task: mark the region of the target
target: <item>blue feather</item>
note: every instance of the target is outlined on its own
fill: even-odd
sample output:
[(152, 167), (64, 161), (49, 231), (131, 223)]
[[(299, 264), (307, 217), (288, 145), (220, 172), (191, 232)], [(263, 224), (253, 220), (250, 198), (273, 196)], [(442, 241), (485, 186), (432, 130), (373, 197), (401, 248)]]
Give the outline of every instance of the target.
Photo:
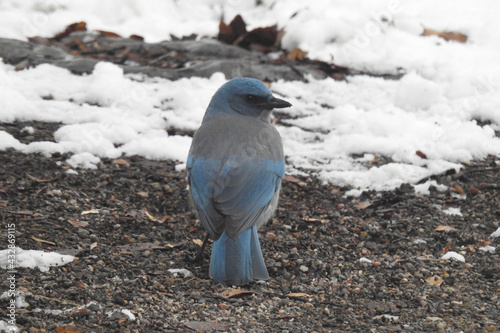
[(214, 240), (210, 266), (210, 277), (225, 285), (244, 285), (255, 279), (265, 279), (269, 278), (260, 247), (257, 231), (272, 215), (277, 206), (278, 198), (285, 167), (282, 142), (278, 132), (270, 122), (269, 115), (271, 109), (277, 107), (282, 108), (291, 106), (288, 102), (275, 98), (264, 84), (258, 80), (246, 78), (238, 78), (230, 81), (221, 87), (213, 97), (207, 109), (201, 126), (194, 136), (187, 162), (187, 170), (190, 198), (200, 220)]
[(212, 250), (212, 259), (210, 263), (210, 277), (224, 285), (244, 285), (255, 279), (260, 280), (264, 280), (269, 278), (261, 250), (255, 224), (252, 228), (246, 230), (236, 239), (231, 238), (224, 232), (220, 238), (214, 242)]

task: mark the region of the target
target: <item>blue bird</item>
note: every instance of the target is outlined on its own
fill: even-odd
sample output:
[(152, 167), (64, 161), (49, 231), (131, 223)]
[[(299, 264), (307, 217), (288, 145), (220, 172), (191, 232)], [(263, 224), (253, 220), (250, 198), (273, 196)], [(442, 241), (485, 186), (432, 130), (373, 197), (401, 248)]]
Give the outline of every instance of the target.
[(257, 230), (271, 218), (277, 206), (281, 183), (285, 170), (283, 148), (280, 135), (269, 119), (272, 108), (286, 108), (292, 106), (288, 102), (274, 97), (267, 87), (261, 81), (250, 78), (236, 78), (222, 85), (212, 98), (204, 116), (201, 126), (194, 135), (187, 162), (187, 171), (190, 201), (200, 221), (214, 240), (210, 264), (210, 277), (224, 285), (244, 285), (254, 280), (264, 280), (269, 278), (260, 246)]

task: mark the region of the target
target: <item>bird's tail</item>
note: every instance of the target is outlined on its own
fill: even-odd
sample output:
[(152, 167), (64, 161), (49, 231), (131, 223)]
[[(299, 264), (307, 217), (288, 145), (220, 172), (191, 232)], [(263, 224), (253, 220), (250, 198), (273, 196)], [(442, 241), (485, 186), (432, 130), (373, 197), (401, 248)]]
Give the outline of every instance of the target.
[(244, 285), (254, 280), (267, 280), (269, 277), (261, 250), (256, 225), (248, 229), (235, 239), (230, 238), (225, 231), (218, 240), (215, 241), (213, 245), (210, 266), (210, 277), (224, 285)]

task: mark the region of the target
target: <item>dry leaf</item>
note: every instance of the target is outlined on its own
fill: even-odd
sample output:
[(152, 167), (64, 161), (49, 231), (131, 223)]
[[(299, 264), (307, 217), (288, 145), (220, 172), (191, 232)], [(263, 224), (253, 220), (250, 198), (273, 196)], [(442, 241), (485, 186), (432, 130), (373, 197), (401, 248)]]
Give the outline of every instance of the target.
[(228, 289), (219, 294), (221, 297), (226, 298), (230, 298), (237, 297), (245, 295), (250, 295), (255, 293), (252, 291), (240, 289)]
[(128, 160), (122, 159), (116, 159), (112, 160), (112, 163), (118, 165), (122, 165), (128, 167), (132, 166), (131, 165), (130, 162), (126, 161)]
[(426, 154), (419, 150), (417, 150), (416, 153), (416, 155), (424, 159), (428, 159), (427, 158)]
[(41, 239), (34, 236), (31, 236), (31, 238), (37, 242), (42, 243), (48, 244), (51, 245), (56, 246), (57, 244), (53, 242)]
[(436, 227), (435, 231), (444, 231), (448, 232), (451, 231), (455, 231), (458, 229), (454, 229), (456, 228), (449, 226), (441, 225)]
[(367, 208), (371, 206), (373, 203), (373, 201), (367, 201), (363, 202), (357, 205), (356, 207), (358, 210), (362, 210)]
[(63, 32), (59, 33), (52, 38), (48, 38), (52, 40), (57, 40), (68, 36), (69, 35), (73, 32), (78, 31), (87, 31), (85, 22), (77, 22), (79, 23), (74, 23), (67, 26), (65, 30)]
[(453, 192), (457, 193), (462, 196), (465, 196), (466, 195), (464, 190), (461, 185), (456, 185), (452, 190), (451, 188), (451, 192)]
[(57, 179), (57, 177), (49, 179), (42, 179), (32, 176), (29, 174), (27, 174), (27, 177), (32, 180), (37, 182), (42, 183), (51, 182)]
[(440, 286), (442, 284), (443, 280), (442, 278), (436, 275), (431, 277), (430, 277), (424, 280), (428, 283), (435, 286)]
[(306, 185), (306, 183), (295, 177), (290, 175), (285, 175), (284, 180), (294, 183), (302, 187)]
[(197, 245), (201, 247), (203, 244), (203, 240), (199, 239), (193, 239), (192, 242)]
[(448, 41), (453, 40), (451, 41), (456, 41), (461, 43), (465, 43), (466, 42), (468, 38), (465, 34), (448, 31), (446, 31), (442, 32), (430, 29), (424, 28), (424, 32), (423, 30), (422, 36), (429, 36), (434, 35), (444, 39), (444, 40)]
[(93, 209), (89, 210), (83, 211), (82, 210), (81, 215), (95, 214), (99, 214), (99, 210), (97, 209)]
[(162, 223), (162, 220), (160, 220), (155, 217), (150, 213), (146, 207), (144, 207), (143, 210), (145, 214), (150, 220), (154, 222), (158, 222)]
[(304, 218), (303, 217), (303, 221), (313, 223), (321, 223), (323, 224), (329, 222), (329, 220), (324, 219), (310, 218), (306, 218), (308, 217)]
[(67, 220), (70, 224), (76, 227), (84, 227), (88, 226), (89, 223), (84, 221), (73, 220), (69, 219), (70, 220)]
[(60, 326), (56, 328), (55, 331), (59, 333), (81, 333), (86, 331), (86, 329), (78, 327), (72, 326)]
[(315, 296), (306, 293), (302, 293), (298, 292), (300, 293), (290, 293), (285, 296), (291, 297), (304, 298), (311, 298)]
[(298, 48), (295, 48), (286, 55), (286, 57), (288, 60), (295, 61), (301, 61), (305, 58), (308, 53), (307, 51), (304, 51)]

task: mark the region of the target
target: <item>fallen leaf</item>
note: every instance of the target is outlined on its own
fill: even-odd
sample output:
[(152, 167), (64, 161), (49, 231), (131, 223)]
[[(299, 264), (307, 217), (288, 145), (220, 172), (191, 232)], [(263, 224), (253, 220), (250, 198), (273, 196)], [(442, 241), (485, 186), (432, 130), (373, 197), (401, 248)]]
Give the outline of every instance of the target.
[(447, 232), (452, 231), (456, 231), (457, 229), (453, 227), (449, 226), (441, 225), (436, 227), (435, 231), (445, 231)]
[(184, 325), (193, 330), (200, 332), (209, 332), (215, 330), (220, 331), (224, 330), (228, 330), (232, 325), (233, 324), (228, 324), (209, 322), (205, 322), (191, 321), (189, 322), (185, 322)]
[(145, 206), (143, 209), (143, 210), (145, 214), (151, 221), (156, 222), (162, 222), (162, 220), (160, 220), (153, 216)]
[(302, 187), (306, 185), (306, 183), (295, 177), (290, 175), (285, 175), (284, 180), (297, 184)]
[(443, 280), (442, 278), (436, 275), (434, 276), (432, 276), (424, 280), (427, 282), (427, 283), (436, 286), (440, 286), (442, 284)]
[(434, 35), (444, 39), (444, 40), (449, 41), (454, 41), (462, 43), (466, 42), (468, 38), (465, 34), (448, 31), (441, 32), (436, 30), (425, 28), (422, 34), (422, 36), (429, 36)]
[(59, 333), (81, 333), (86, 331), (86, 329), (80, 327), (70, 326), (60, 326), (56, 328), (55, 331)]
[(424, 159), (428, 159), (427, 158), (426, 154), (419, 150), (417, 150), (416, 153), (416, 155)]
[(462, 196), (465, 196), (466, 194), (464, 190), (461, 185), (456, 185), (455, 187), (451, 189), (451, 192), (453, 192), (457, 193)]
[(82, 22), (73, 23), (67, 26), (65, 30), (62, 32), (57, 34), (53, 37), (48, 39), (53, 40), (58, 40), (68, 36), (69, 35), (73, 32), (78, 31), (87, 31), (86, 24), (86, 23), (82, 21)]
[(219, 294), (221, 297), (226, 298), (232, 298), (241, 296), (246, 295), (250, 295), (255, 293), (252, 291), (240, 289), (228, 289)]
[(304, 219), (303, 217), (303, 221), (313, 223), (323, 223), (321, 224), (327, 223), (330, 221), (325, 219), (309, 218), (305, 217)]
[(128, 167), (132, 166), (131, 165), (130, 162), (126, 161), (128, 160), (122, 159), (116, 159), (112, 160), (112, 163), (118, 165), (122, 165)]
[(101, 30), (95, 30), (100, 33), (99, 34), (103, 36), (110, 37), (122, 38), (119, 34), (112, 32)]
[(471, 186), (469, 189), (469, 193), (473, 194), (471, 195), (476, 195), (480, 193), (480, 190), (475, 187)]
[(89, 210), (83, 211), (82, 210), (81, 215), (96, 214), (99, 214), (99, 210), (97, 209), (91, 209)]
[(37, 182), (42, 183), (51, 182), (57, 179), (57, 177), (48, 179), (42, 179), (32, 176), (29, 174), (27, 174), (27, 177), (32, 180)]
[(88, 222), (75, 220), (68, 219), (67, 221), (72, 225), (76, 227), (84, 227), (88, 226), (89, 223)]
[(367, 201), (363, 202), (357, 205), (356, 207), (358, 210), (362, 210), (367, 208), (371, 206), (373, 203), (373, 201)]
[(53, 242), (41, 239), (34, 236), (31, 236), (31, 238), (37, 242), (42, 243), (48, 244), (51, 245), (56, 246), (57, 244)]
[(300, 293), (290, 293), (285, 296), (291, 297), (304, 298), (311, 298), (315, 296), (306, 293), (302, 293), (298, 292)]
[(199, 239), (193, 239), (192, 242), (197, 245), (201, 247), (203, 244), (203, 240)]
[(286, 55), (286, 57), (288, 60), (295, 61), (301, 61), (305, 58), (308, 53), (307, 51), (304, 51), (298, 48), (295, 48)]

